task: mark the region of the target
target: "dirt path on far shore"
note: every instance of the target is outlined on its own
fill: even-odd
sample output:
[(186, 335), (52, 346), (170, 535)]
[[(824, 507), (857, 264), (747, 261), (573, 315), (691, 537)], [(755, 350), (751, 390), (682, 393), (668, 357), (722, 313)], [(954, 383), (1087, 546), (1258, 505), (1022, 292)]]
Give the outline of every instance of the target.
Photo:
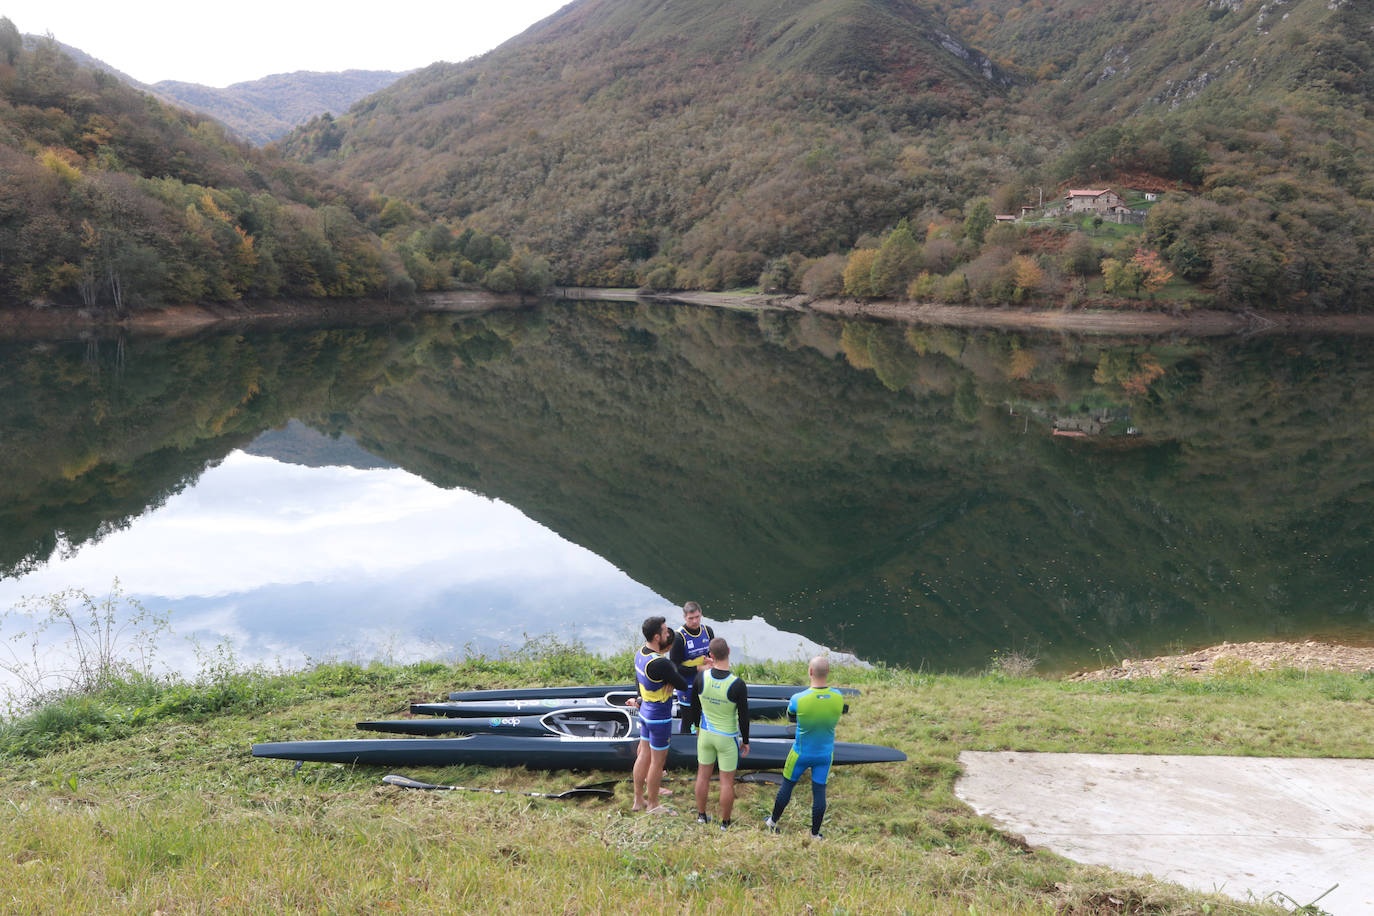
[[(875, 318), (921, 324), (961, 327), (980, 327), (1099, 334), (1222, 336), (1276, 330), (1286, 327), (1286, 323), (1239, 313), (1201, 310), (1178, 313), (1100, 309), (1066, 310), (1002, 309), (896, 302), (872, 302), (820, 300), (810, 304), (811, 310), (834, 315)], [(1374, 333), (1374, 320), (1370, 320), (1368, 331)]]
[(931, 304), (903, 301), (865, 301), (850, 299), (811, 299), (803, 296), (751, 293), (693, 291), (646, 293), (625, 289), (560, 289), (557, 294), (566, 298), (629, 301), (640, 299), (745, 310), (785, 310), (953, 327), (981, 327), (1095, 334), (1220, 336), (1263, 333), (1314, 333), (1348, 335), (1374, 335), (1374, 314), (1320, 314), (1246, 311), (1237, 312), (1203, 309), (1174, 311), (1100, 307), (1082, 308), (1000, 308)]

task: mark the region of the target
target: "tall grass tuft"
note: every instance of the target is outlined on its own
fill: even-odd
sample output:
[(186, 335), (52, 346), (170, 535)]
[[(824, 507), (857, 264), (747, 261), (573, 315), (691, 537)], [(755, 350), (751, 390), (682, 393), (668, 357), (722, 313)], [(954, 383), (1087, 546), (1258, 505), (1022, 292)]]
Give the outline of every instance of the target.
[(169, 631), (167, 615), (150, 612), (135, 599), (125, 596), (117, 578), (105, 598), (97, 598), (83, 589), (68, 589), (49, 595), (26, 598), (0, 616), (0, 632), (8, 631), (0, 646), (0, 669), (13, 685), (5, 688), (7, 711), (11, 715), (67, 695), (91, 694), (132, 676), (148, 677), (153, 673), (158, 639)]

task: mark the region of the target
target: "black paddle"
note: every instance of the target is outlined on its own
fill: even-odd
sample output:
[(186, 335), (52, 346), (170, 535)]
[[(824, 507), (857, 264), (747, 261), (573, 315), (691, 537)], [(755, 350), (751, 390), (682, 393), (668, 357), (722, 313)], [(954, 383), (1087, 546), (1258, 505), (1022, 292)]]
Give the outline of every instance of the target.
[(381, 779), (384, 783), (400, 787), (413, 789), (485, 792), (495, 794), (516, 794), (526, 796), (561, 800), (566, 799), (611, 798), (614, 794), (613, 790), (603, 787), (614, 783), (603, 783), (573, 788), (560, 793), (518, 792), (495, 788), (432, 784), (416, 780), (397, 774), (388, 774)]

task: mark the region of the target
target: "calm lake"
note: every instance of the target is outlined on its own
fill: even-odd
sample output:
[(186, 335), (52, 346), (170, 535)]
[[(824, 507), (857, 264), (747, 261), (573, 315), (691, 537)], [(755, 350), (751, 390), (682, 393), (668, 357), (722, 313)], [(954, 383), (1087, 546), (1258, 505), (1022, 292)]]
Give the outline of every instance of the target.
[(1374, 355), (1367, 339), (1293, 338), (1122, 340), (903, 326), (789, 313), (755, 314), (685, 306), (566, 302), (482, 315), (430, 315), (374, 326), (242, 330), (184, 338), (0, 343), (0, 610), (74, 585), (104, 595), (117, 577), (126, 594), (171, 618), (163, 661), (192, 671), (196, 648), (226, 643), (242, 662), (446, 658), (562, 639), (606, 651), (631, 647), (641, 618), (694, 598), (749, 657), (805, 656), (821, 644), (866, 660), (939, 670), (982, 668), (996, 652), (1027, 651), (1049, 672), (1229, 640), (1321, 637), (1366, 644), (1374, 640)]

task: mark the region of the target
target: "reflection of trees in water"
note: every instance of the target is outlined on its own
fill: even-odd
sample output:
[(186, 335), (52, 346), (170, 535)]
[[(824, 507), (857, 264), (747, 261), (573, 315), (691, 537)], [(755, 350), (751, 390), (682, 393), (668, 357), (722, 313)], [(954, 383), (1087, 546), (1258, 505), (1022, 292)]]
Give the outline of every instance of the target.
[[(1343, 496), (1370, 487), (1371, 469), (1362, 452), (1316, 444), (1351, 437), (1315, 417), (1351, 414), (1347, 391), (1371, 375), (1368, 361), (1349, 345), (1303, 341), (1228, 342), (1206, 350), (1182, 344), (1122, 344), (787, 317), (734, 315), (692, 309), (595, 305), (547, 310), (496, 332), (512, 341), (511, 353), (451, 371), (425, 371), (360, 403), (349, 431), (388, 449), (388, 458), (445, 485), (461, 484), (504, 499), (673, 599), (698, 598), (719, 617), (758, 614), (825, 643), (845, 621), (844, 641), (868, 656), (965, 665), (1026, 638), (1039, 638), (1049, 655), (1071, 655), (1084, 645), (1157, 645), (1235, 631), (1263, 632), (1281, 619), (1266, 599), (1271, 584), (1291, 581), (1301, 627), (1329, 610), (1311, 570), (1303, 570), (1281, 536), (1297, 517), (1353, 520)], [(1051, 437), (1053, 418), (1092, 410), (1128, 422), (1067, 443)], [(1334, 461), (1316, 490), (1298, 472), (1299, 456), (1327, 452)], [(1368, 607), (1368, 583), (1355, 561), (1322, 574), (1341, 579)], [(478, 318), (455, 328), (455, 341), (480, 338), (494, 330)], [(1368, 560), (1368, 541), (1355, 537), (1347, 548)]]
[(361, 329), (295, 331), (255, 335), (223, 335), (171, 341), (90, 338), (74, 342), (0, 345), (0, 564), (0, 574), (18, 576), (126, 527), (130, 521), (182, 491), (229, 451), (249, 442), (265, 428), (281, 425), (297, 411), (331, 409), (338, 400), (350, 405), (376, 382), (382, 366), (394, 361), (389, 335)]
[[(981, 665), (994, 651), (1033, 644), (1053, 659), (1079, 657), (1091, 645), (1148, 649), (1223, 635), (1256, 635), (1338, 617), (1368, 622), (1371, 522), (1357, 508), (1374, 490), (1368, 442), (1374, 372), (1357, 345), (1299, 340), (1232, 341), (1200, 347), (903, 327), (772, 313), (760, 316), (682, 307), (563, 303), (529, 312), (425, 318), (384, 330), (292, 331), (130, 344), (123, 379), (81, 370), (79, 352), (5, 352), (0, 421), (21, 433), (0, 442), (0, 518), (15, 521), (0, 546), (0, 563), (46, 557), (61, 530), (76, 545), (183, 487), (227, 450), (296, 415), (326, 433), (347, 432), (370, 451), (443, 486), (462, 486), (502, 498), (673, 600), (700, 599), (715, 617), (764, 616), (770, 623), (867, 657), (936, 667)], [(1077, 439), (1051, 435), (1063, 417), (1107, 418)]]

